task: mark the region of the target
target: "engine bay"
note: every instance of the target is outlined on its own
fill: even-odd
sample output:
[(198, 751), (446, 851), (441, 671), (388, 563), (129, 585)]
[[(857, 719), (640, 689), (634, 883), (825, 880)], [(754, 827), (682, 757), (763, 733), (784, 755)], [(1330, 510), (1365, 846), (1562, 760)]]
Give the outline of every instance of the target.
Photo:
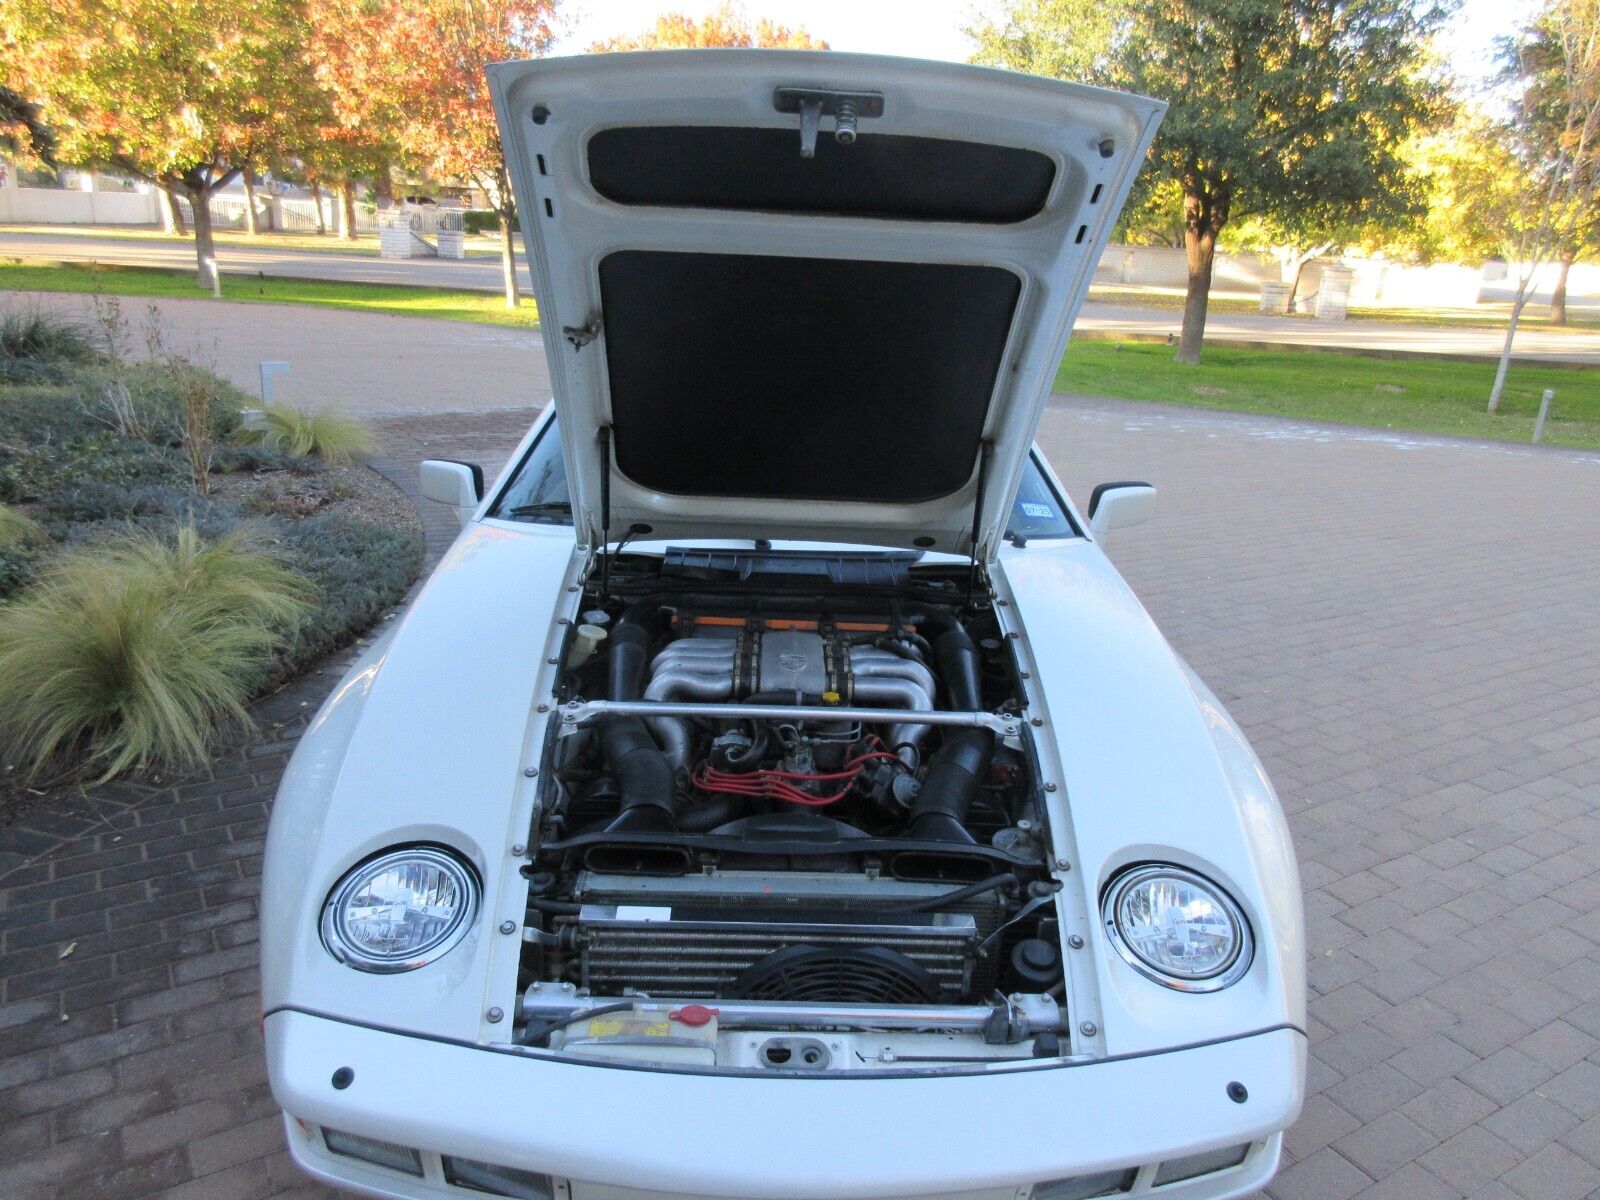
[(920, 566), (914, 554), (811, 556), (758, 551), (617, 556), (584, 590), (569, 629), (525, 873), (530, 892), (516, 1041), (574, 1057), (735, 1069), (836, 1070), (1058, 1056), (1067, 1044), (1062, 952), (1046, 810), (1034, 760), (1024, 678), (991, 598), (962, 564)]

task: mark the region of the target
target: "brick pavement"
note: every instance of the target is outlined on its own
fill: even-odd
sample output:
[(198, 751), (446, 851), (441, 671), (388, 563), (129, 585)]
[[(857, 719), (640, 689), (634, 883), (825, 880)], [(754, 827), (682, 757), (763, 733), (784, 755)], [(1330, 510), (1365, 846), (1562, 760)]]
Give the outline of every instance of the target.
[[(1275, 1200), (1479, 1197), (1488, 1200), (1557, 1200), (1600, 1193), (1600, 591), (1600, 456), (1389, 435), (1123, 403), (1057, 401), (1040, 438), (1075, 497), (1103, 478), (1149, 478), (1161, 487), (1161, 511), (1152, 525), (1115, 536), (1109, 549), (1165, 630), (1234, 711), (1263, 755), (1289, 811), (1302, 862), (1311, 937), (1311, 1098), (1287, 1142), (1291, 1161), (1270, 1190)], [(309, 678), (261, 706), (262, 740), (223, 754), (204, 777), (157, 789), (102, 789), (53, 818), (0, 833), (0, 876), (0, 1197), (327, 1197), (297, 1177), (284, 1156), (264, 1082), (256, 1027), (254, 898), (266, 804), (294, 736), (332, 674)], [(423, 452), (499, 463), (531, 412), (386, 420), (384, 468), (408, 483)], [(448, 517), (432, 514), (433, 549), (451, 532)]]

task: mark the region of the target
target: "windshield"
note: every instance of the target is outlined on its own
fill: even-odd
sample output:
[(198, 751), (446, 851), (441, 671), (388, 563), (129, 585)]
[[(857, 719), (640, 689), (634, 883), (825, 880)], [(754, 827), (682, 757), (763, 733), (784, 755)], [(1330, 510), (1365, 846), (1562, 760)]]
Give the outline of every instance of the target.
[(1023, 473), (1006, 528), (1006, 536), (1019, 536), (1027, 539), (1071, 537), (1076, 533), (1063, 505), (1035, 456), (1030, 455), (1027, 468)]
[[(521, 462), (489, 515), (496, 518), (560, 525), (572, 525), (571, 504), (557, 422), (552, 417)], [(1007, 524), (1006, 533), (1028, 539), (1068, 537), (1076, 534), (1063, 505), (1035, 457), (1031, 455)]]
[(493, 517), (550, 524), (572, 525), (572, 513), (561, 443), (556, 422), (552, 417), (526, 455), (489, 515)]

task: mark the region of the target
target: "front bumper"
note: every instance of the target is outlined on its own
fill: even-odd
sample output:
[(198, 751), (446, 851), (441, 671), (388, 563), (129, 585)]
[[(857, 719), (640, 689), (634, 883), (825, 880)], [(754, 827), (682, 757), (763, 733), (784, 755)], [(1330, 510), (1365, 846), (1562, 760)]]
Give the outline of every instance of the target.
[[(1303, 1096), (1305, 1044), (1299, 1031), (1283, 1029), (1177, 1051), (1110, 1061), (979, 1074), (888, 1077), (858, 1073), (816, 1077), (691, 1074), (561, 1062), (384, 1031), (294, 1011), (278, 1011), (265, 1020), (272, 1092), (288, 1114), (289, 1147), (299, 1165), (322, 1178), (377, 1195), (408, 1198), (472, 1196), (443, 1182), (437, 1153), (540, 1172), (557, 1179), (555, 1196), (581, 1200), (667, 1194), (768, 1200), (834, 1200), (962, 1195), (962, 1200), (1013, 1200), (1038, 1182), (1141, 1166), (1133, 1196), (1148, 1190), (1156, 1163), (1226, 1146), (1257, 1143), (1239, 1168), (1159, 1189), (1163, 1200), (1219, 1200), (1258, 1189), (1276, 1170), (1280, 1132), (1295, 1119)], [(424, 1177), (416, 1179), (328, 1152), (316, 1125), (423, 1150)], [(1249, 1092), (1242, 1104), (1229, 1098), (1229, 1085), (1238, 1082)], [(345, 1088), (331, 1082), (341, 1067), (353, 1073)]]

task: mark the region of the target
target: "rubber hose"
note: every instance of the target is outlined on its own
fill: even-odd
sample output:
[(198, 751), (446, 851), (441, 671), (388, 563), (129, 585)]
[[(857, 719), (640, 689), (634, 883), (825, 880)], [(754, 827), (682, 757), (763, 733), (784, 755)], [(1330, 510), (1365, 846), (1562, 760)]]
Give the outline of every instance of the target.
[[(971, 804), (988, 774), (994, 751), (994, 733), (986, 728), (949, 730), (931, 761), (915, 803), (906, 833), (912, 837), (969, 844), (975, 841), (964, 826)], [(976, 645), (959, 622), (947, 614), (931, 611), (921, 615), (917, 623), (934, 634), (932, 641), (939, 664), (940, 672), (951, 707), (959, 711), (978, 711), (982, 708), (979, 678), (981, 662)]]
[[(621, 791), (621, 812), (607, 827), (607, 832), (667, 832), (676, 830), (673, 807), (673, 768), (639, 716), (612, 716), (605, 721), (600, 732), (602, 754)], [(655, 604), (638, 604), (627, 609), (612, 630), (609, 667), (610, 697), (614, 700), (637, 700), (642, 696), (652, 648), (661, 630), (661, 609)]]

